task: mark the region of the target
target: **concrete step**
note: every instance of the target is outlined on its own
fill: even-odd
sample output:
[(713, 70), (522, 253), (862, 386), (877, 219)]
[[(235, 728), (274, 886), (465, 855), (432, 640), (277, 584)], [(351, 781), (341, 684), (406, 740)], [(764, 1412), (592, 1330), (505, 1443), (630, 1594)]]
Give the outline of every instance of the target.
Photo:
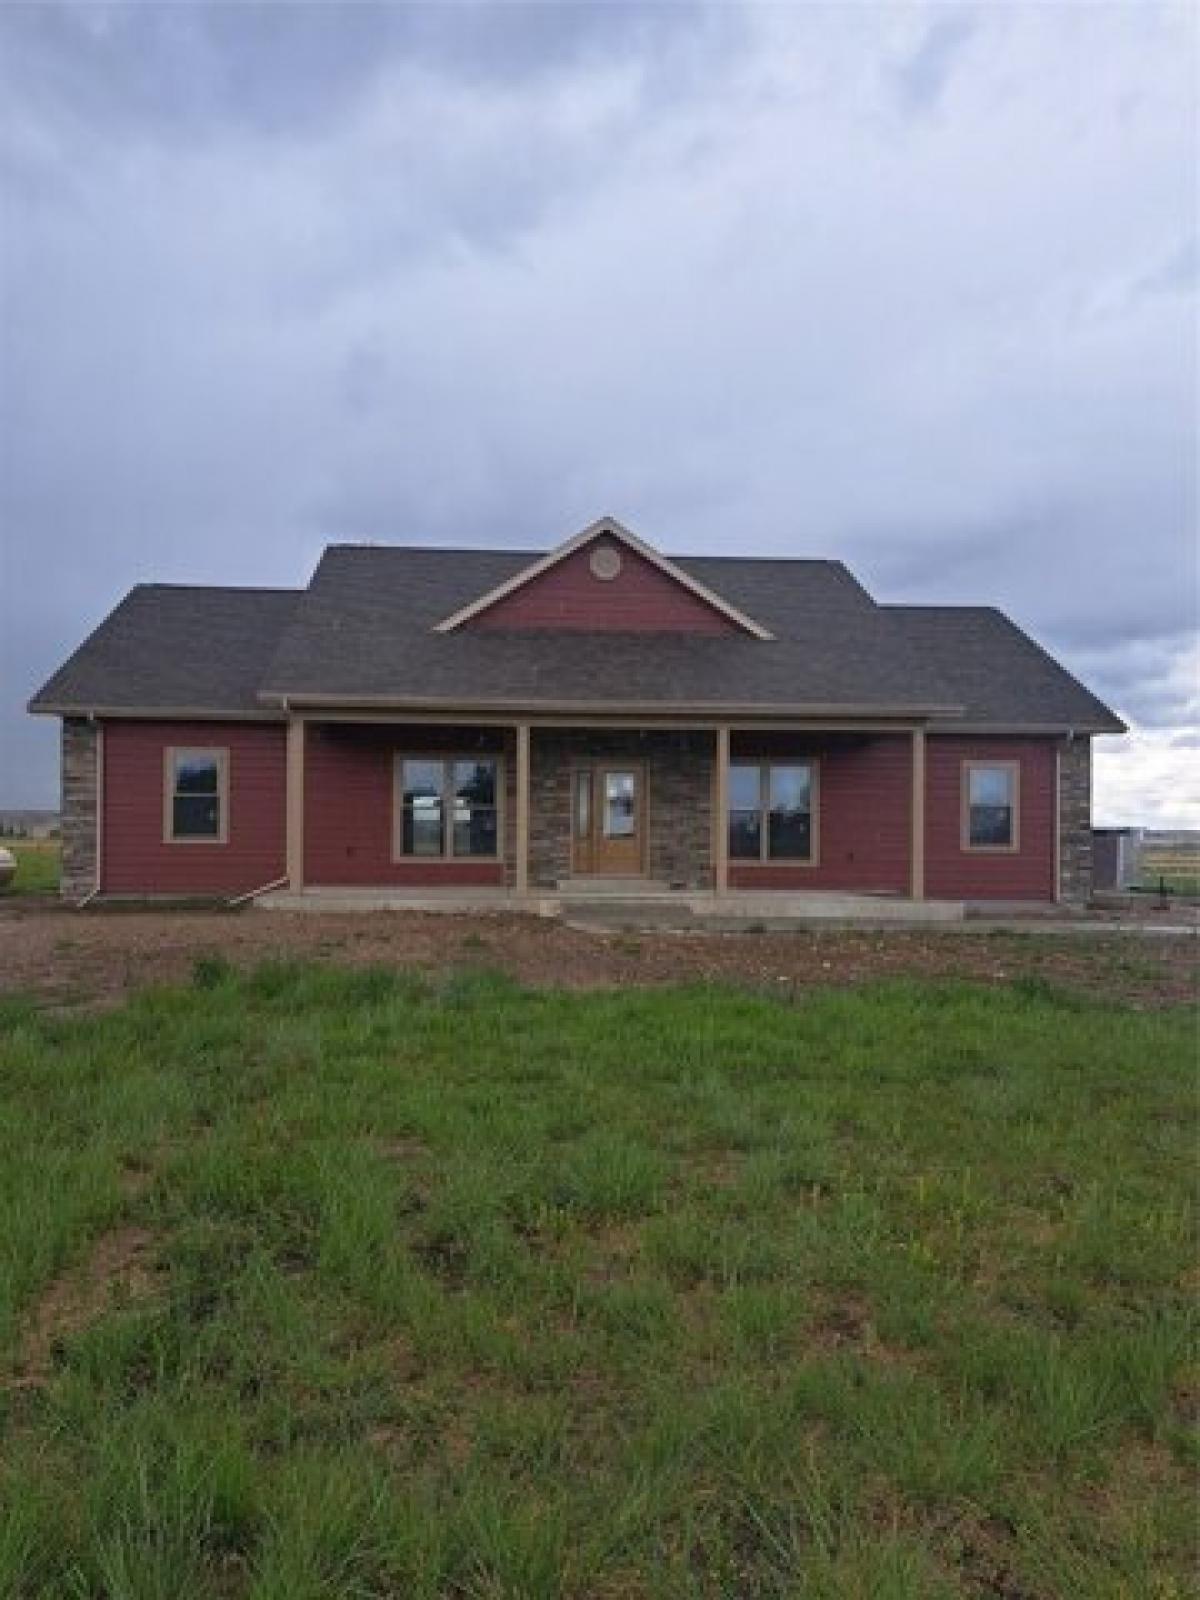
[(670, 898), (622, 900), (611, 896), (579, 899), (562, 899), (560, 917), (566, 923), (591, 930), (634, 931), (693, 927), (697, 923), (692, 907), (681, 897)]
[(681, 891), (672, 891), (668, 883), (639, 876), (573, 877), (558, 879), (555, 891), (565, 900), (613, 899), (639, 900), (649, 897), (678, 897)]

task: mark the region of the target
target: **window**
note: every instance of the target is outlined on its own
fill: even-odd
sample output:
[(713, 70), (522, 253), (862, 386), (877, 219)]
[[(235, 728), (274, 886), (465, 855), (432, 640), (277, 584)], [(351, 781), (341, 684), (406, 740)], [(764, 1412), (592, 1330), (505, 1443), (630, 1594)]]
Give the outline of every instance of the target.
[(732, 763), (729, 772), (728, 822), (730, 859), (734, 861), (792, 861), (811, 864), (815, 858), (815, 810), (816, 768), (814, 762), (785, 763)]
[(591, 769), (575, 769), (573, 780), (574, 786), (574, 802), (575, 836), (577, 840), (589, 840), (591, 830), (591, 800), (593, 776)]
[(626, 838), (636, 833), (636, 778), (633, 773), (612, 771), (604, 774), (604, 797), (603, 830), (605, 838)]
[(731, 765), (729, 775), (729, 854), (731, 859), (759, 859), (762, 854), (761, 780), (763, 771), (760, 766)]
[(411, 856), (426, 856), (441, 857), (445, 852), (445, 838), (443, 822), (444, 766), (441, 762), (406, 759), (402, 763), (402, 829), (401, 854)]
[(963, 792), (962, 845), (964, 849), (979, 851), (1012, 851), (1018, 848), (1019, 829), (1018, 810), (1019, 788), (1019, 765), (1015, 762), (993, 763), (967, 762), (963, 764)]
[(228, 750), (222, 749), (188, 749), (168, 748), (165, 753), (164, 790), (164, 838), (166, 842), (195, 842), (224, 843), (227, 837)]
[(450, 764), (453, 787), (453, 855), (468, 857), (495, 857), (497, 853), (497, 820), (496, 763), (492, 760), (458, 760)]
[(403, 857), (442, 859), (495, 858), (498, 854), (498, 759), (491, 756), (460, 758), (399, 757), (397, 761), (400, 824), (397, 854)]

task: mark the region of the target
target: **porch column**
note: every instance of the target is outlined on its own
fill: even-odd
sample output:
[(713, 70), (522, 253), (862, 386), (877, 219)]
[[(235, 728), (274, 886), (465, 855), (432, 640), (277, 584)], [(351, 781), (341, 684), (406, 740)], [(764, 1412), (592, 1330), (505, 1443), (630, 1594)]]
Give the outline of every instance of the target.
[(305, 724), (303, 718), (293, 715), (289, 720), (287, 728), (286, 771), (286, 870), (291, 892), (299, 892), (303, 887), (305, 750)]
[(727, 724), (717, 728), (716, 739), (716, 750), (714, 838), (714, 886), (716, 894), (723, 895), (728, 891), (728, 796), (730, 749), (730, 731)]
[(530, 770), (530, 725), (526, 722), (516, 724), (516, 806), (515, 829), (515, 892), (521, 896), (528, 892)]
[(924, 728), (913, 728), (912, 733), (912, 776), (910, 866), (911, 874), (910, 893), (913, 900), (922, 900), (925, 896), (925, 803), (926, 781), (926, 736)]

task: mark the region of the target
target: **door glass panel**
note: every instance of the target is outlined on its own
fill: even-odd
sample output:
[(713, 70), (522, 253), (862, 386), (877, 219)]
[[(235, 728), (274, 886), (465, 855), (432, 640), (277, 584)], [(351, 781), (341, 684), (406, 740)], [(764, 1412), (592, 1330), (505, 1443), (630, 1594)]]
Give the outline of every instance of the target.
[(590, 770), (585, 769), (574, 772), (574, 811), (575, 837), (580, 840), (587, 840), (590, 835), (592, 774)]
[(636, 825), (635, 809), (636, 791), (636, 776), (630, 772), (607, 772), (604, 781), (604, 809), (603, 824), (605, 836), (609, 838), (629, 837), (635, 833)]

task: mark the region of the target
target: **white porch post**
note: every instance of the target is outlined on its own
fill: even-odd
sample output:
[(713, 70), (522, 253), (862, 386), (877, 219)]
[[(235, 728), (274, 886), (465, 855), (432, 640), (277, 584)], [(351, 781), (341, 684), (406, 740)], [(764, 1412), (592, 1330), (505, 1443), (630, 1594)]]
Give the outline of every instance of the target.
[(515, 890), (518, 895), (525, 895), (528, 891), (530, 773), (530, 725), (526, 722), (516, 724), (516, 806), (515, 829)]
[(912, 733), (912, 776), (910, 866), (911, 873), (910, 892), (913, 900), (922, 900), (925, 896), (925, 806), (926, 780), (926, 736), (924, 728), (913, 728)]
[(303, 887), (305, 752), (305, 725), (303, 717), (292, 715), (287, 726), (286, 773), (286, 868), (290, 892), (299, 892)]
[(728, 725), (720, 725), (716, 734), (716, 776), (714, 800), (714, 886), (716, 894), (723, 895), (728, 892), (728, 796), (730, 749), (730, 730)]

